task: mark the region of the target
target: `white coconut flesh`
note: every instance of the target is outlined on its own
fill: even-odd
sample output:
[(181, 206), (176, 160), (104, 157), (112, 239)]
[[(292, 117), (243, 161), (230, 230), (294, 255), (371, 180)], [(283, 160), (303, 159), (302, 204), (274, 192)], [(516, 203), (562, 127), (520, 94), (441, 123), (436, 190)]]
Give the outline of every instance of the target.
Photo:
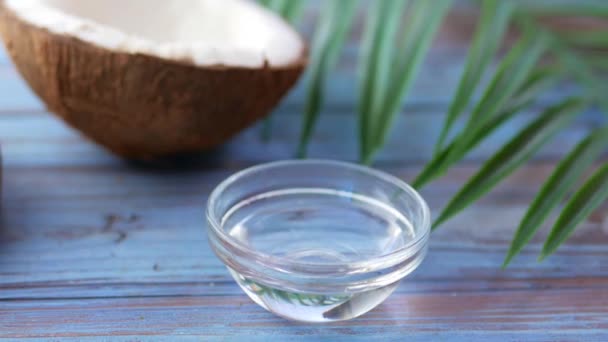
[(13, 11), (18, 18), (32, 25), (46, 29), (54, 34), (71, 36), (105, 49), (132, 54), (145, 54), (171, 60), (186, 60), (199, 66), (218, 66), (260, 68), (267, 64), (273, 67), (284, 67), (299, 62), (304, 52), (304, 44), (299, 35), (278, 16), (251, 1), (241, 0), (4, 0), (7, 8)]

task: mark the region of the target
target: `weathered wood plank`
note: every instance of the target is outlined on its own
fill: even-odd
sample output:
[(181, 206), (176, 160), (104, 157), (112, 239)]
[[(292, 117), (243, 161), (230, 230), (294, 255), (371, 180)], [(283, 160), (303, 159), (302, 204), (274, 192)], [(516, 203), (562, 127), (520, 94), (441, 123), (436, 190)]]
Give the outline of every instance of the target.
[[(128, 165), (93, 145), (47, 113), (11, 67), (5, 55), (0, 50), (0, 139), (5, 157), (3, 209), (0, 219), (0, 340), (26, 337), (41, 341), (57, 340), (128, 341), (203, 340), (316, 340), (323, 338), (339, 341), (367, 340), (532, 341), (582, 340), (603, 342), (608, 339), (608, 209), (605, 205), (546, 263), (536, 264), (546, 227), (507, 271), (499, 269), (514, 230), (525, 209), (562, 154), (590, 130), (607, 120), (595, 110), (583, 115), (532, 162), (485, 199), (433, 234), (429, 256), (420, 269), (404, 282), (384, 305), (358, 320), (323, 326), (296, 324), (277, 318), (252, 303), (240, 290), (208, 247), (203, 211), (207, 195), (216, 184), (236, 170), (255, 163), (291, 157), (297, 141), (303, 90), (300, 86), (278, 111), (274, 137), (268, 144), (261, 141), (255, 127), (212, 154), (159, 168)], [(459, 78), (472, 25), (472, 12), (459, 6), (442, 32), (388, 144), (377, 165), (405, 180), (413, 178), (430, 153), (449, 99)], [(311, 156), (355, 160), (356, 154), (354, 110), (356, 50), (351, 43), (336, 74), (329, 80), (328, 107), (311, 146)], [(467, 158), (467, 162), (423, 191), (435, 213), (492, 152), (534, 116), (525, 112)], [(565, 85), (540, 100), (544, 104), (577, 92), (574, 87)]]
[[(0, 299), (26, 296), (16, 288), (50, 284), (43, 297), (52, 297), (53, 283), (63, 287), (67, 281), (79, 285), (101, 284), (99, 296), (105, 295), (103, 283), (180, 281), (201, 282), (229, 281), (228, 275), (208, 248), (204, 231), (205, 223), (202, 215), (206, 197), (214, 185), (233, 171), (196, 169), (185, 173), (135, 171), (125, 167), (121, 169), (82, 169), (58, 168), (38, 169), (8, 168), (6, 174), (3, 225), (0, 241), (0, 289), (6, 285)], [(608, 227), (604, 216), (598, 215), (576, 234), (571, 243), (562, 248), (560, 256), (536, 266), (533, 261), (540, 248), (541, 235), (508, 272), (501, 273), (498, 269), (515, 225), (542, 180), (549, 173), (551, 164), (538, 164), (526, 168), (484, 201), (461, 216), (435, 235), (429, 260), (417, 277), (428, 280), (462, 279), (464, 274), (478, 279), (493, 279), (498, 276), (521, 278), (600, 277), (608, 276), (608, 254), (604, 253), (604, 244), (608, 242)], [(476, 167), (465, 167), (457, 170), (424, 191), (429, 202), (436, 211)], [(415, 168), (399, 169), (391, 172), (407, 180), (412, 176)], [(60, 290), (56, 296), (65, 296)]]
[[(447, 338), (457, 324), (460, 336), (467, 332), (470, 336), (478, 335), (480, 328), (490, 333), (511, 334), (538, 336), (541, 332), (546, 340), (561, 338), (566, 334), (576, 333), (579, 338), (598, 336), (608, 327), (608, 318), (605, 305), (608, 301), (608, 293), (602, 289), (593, 290), (547, 291), (540, 293), (534, 290), (512, 291), (508, 297), (496, 292), (469, 293), (417, 293), (399, 294), (370, 314), (353, 322), (340, 323), (329, 326), (313, 326), (289, 323), (261, 310), (255, 305), (241, 296), (209, 296), (178, 298), (165, 297), (161, 298), (95, 299), (58, 302), (54, 301), (16, 301), (5, 304), (0, 316), (4, 325), (10, 327), (17, 322), (28, 322), (28, 324), (16, 323), (21, 330), (9, 333), (5, 330), (0, 331), (0, 336), (12, 338), (26, 337), (91, 336), (110, 336), (133, 335), (139, 336), (188, 335), (211, 337), (245, 338), (249, 336), (257, 336), (282, 340), (292, 336), (315, 338), (324, 337), (380, 337), (386, 340), (399, 340), (407, 336), (428, 336), (432, 331)], [(67, 323), (72, 327), (70, 331), (60, 335), (52, 333)], [(584, 306), (587, 312), (572, 312)], [(217, 313), (231, 313), (231, 318)]]
[[(309, 341), (328, 340), (341, 342), (360, 341), (400, 341), (404, 339), (415, 342), (442, 341), (457, 341), (470, 342), (494, 340), (499, 341), (517, 341), (521, 339), (532, 342), (576, 341), (581, 339), (591, 342), (603, 342), (605, 337), (603, 333), (584, 331), (572, 331), (561, 333), (550, 332), (509, 331), (505, 332), (495, 331), (488, 332), (470, 331), (461, 332), (457, 331), (429, 332), (430, 331), (412, 333), (408, 332), (402, 333), (381, 332), (358, 335), (350, 335), (340, 334), (339, 330), (332, 332), (319, 332), (316, 328), (317, 335), (274, 334), (270, 331), (268, 335), (239, 335), (234, 333), (227, 337), (215, 337), (180, 334), (178, 341), (240, 341), (245, 340), (254, 342), (259, 341), (264, 342), (271, 338), (279, 340), (300, 341)], [(113, 336), (111, 340), (119, 342), (149, 341), (153, 342), (164, 341), (175, 341), (164, 336), (164, 337), (146, 335), (144, 339), (140, 336)], [(68, 338), (62, 337), (61, 341), (106, 341), (109, 339), (102, 337), (74, 337)], [(28, 341), (49, 341), (49, 338), (28, 338)]]

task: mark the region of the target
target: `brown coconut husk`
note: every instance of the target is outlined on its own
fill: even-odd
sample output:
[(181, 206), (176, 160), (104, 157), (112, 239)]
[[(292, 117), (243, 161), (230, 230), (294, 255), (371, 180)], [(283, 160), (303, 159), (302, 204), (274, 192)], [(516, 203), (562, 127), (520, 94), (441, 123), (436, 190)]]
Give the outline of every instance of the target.
[(133, 159), (150, 159), (209, 149), (222, 143), (269, 113), (299, 78), (307, 63), (305, 55), (288, 67), (274, 68), (267, 65), (261, 68), (229, 67), (223, 66), (201, 67), (187, 61), (169, 60), (147, 55), (124, 53), (101, 48), (73, 37), (56, 34), (23, 21), (0, 1), (0, 33), (17, 68), (36, 94), (44, 101), (48, 108), (77, 130), (118, 155)]

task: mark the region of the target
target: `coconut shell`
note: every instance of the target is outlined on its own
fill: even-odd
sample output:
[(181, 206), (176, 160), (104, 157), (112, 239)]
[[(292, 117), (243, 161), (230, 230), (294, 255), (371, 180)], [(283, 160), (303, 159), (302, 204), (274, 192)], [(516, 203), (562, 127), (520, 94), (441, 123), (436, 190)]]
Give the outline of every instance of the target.
[(132, 159), (149, 159), (205, 150), (221, 144), (269, 113), (296, 82), (306, 65), (305, 56), (291, 66), (276, 68), (266, 66), (262, 68), (226, 67), (221, 66), (201, 67), (187, 61), (173, 61), (147, 55), (126, 53), (108, 50), (69, 36), (55, 34), (21, 20), (0, 0), (0, 33), (14, 64), (33, 90), (45, 103), (50, 111), (55, 113), (71, 126), (118, 155)]

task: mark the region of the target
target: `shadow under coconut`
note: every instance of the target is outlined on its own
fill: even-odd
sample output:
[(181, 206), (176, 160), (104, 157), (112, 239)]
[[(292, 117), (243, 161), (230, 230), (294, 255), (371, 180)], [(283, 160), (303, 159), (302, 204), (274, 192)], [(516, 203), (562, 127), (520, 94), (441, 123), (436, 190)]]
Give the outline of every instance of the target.
[(228, 152), (225, 146), (221, 146), (211, 150), (200, 152), (183, 153), (177, 155), (160, 158), (145, 160), (124, 159), (124, 163), (129, 167), (135, 170), (146, 172), (155, 173), (159, 172), (166, 173), (176, 173), (200, 171), (228, 167), (230, 163), (228, 157)]

